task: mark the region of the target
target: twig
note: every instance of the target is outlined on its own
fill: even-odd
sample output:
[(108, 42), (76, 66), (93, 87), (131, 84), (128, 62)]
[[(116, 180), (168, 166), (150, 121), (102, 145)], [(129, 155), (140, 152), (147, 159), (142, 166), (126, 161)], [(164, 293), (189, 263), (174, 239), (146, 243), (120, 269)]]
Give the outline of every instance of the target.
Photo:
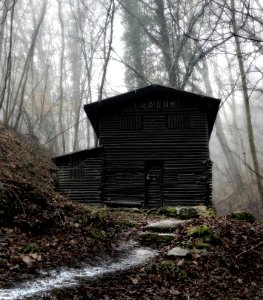
[(236, 254), (236, 258), (237, 258), (245, 253), (250, 251), (256, 248), (262, 244), (263, 244), (263, 241), (261, 241), (261, 242), (247, 250), (246, 250), (241, 253), (237, 255)]

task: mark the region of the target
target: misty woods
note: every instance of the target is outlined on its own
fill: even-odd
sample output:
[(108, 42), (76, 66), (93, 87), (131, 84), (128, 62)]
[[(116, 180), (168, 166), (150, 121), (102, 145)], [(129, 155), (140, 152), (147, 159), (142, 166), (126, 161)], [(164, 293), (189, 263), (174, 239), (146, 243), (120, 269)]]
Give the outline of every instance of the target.
[(261, 116), (263, 112), (262, 100), (262, 57), (263, 27), (262, 18), (263, 6), (259, 0), (180, 1), (164, 0), (75, 0), (39, 1), (16, 0), (5, 0), (0, 3), (0, 121), (18, 130), (36, 137), (57, 155), (92, 147), (97, 143), (95, 134), (82, 109), (84, 104), (98, 101), (131, 90), (153, 84), (160, 84), (191, 92), (222, 99), (213, 135), (210, 140), (210, 152), (214, 162), (213, 175), (214, 194), (213, 198), (219, 213), (239, 208), (252, 210), (256, 215), (262, 215), (263, 190), (262, 183), (262, 143)]

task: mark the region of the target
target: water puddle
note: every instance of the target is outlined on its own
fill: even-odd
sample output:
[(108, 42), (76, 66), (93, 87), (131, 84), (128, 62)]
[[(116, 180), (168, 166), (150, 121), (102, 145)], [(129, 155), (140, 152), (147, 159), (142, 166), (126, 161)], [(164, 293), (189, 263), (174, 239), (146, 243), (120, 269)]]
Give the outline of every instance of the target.
[(84, 281), (118, 271), (122, 271), (145, 263), (149, 260), (157, 255), (157, 252), (146, 248), (137, 248), (127, 251), (126, 257), (118, 261), (95, 267), (87, 265), (82, 268), (74, 268), (62, 269), (58, 271), (52, 271), (47, 273), (43, 273), (43, 278), (41, 278), (23, 283), (16, 287), (8, 289), (0, 289), (0, 300), (10, 300), (21, 299), (38, 295), (40, 298), (42, 293), (42, 295), (55, 289), (60, 289), (78, 285), (80, 281)]

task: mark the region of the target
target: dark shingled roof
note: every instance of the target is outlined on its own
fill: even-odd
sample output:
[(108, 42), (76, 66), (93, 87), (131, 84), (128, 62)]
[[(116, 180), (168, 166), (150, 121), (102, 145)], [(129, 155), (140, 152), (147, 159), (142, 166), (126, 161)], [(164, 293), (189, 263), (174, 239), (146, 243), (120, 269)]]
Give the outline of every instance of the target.
[(104, 100), (99, 101), (84, 105), (84, 109), (96, 133), (98, 134), (98, 121), (101, 114), (109, 113), (117, 109), (119, 105), (127, 105), (131, 102), (135, 101), (140, 98), (142, 99), (145, 96), (154, 95), (179, 96), (185, 101), (194, 100), (202, 102), (207, 111), (208, 117), (208, 121), (209, 135), (211, 134), (213, 127), (217, 114), (219, 108), (220, 100), (218, 99), (180, 90), (174, 88), (157, 85), (150, 85), (145, 87), (138, 89), (122, 94), (108, 98)]

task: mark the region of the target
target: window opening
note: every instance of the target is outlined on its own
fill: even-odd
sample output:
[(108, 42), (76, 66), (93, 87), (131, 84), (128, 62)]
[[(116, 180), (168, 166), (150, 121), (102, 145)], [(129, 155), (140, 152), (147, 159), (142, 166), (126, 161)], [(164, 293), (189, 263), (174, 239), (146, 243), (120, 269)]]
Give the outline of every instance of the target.
[(142, 115), (130, 115), (126, 114), (121, 116), (120, 125), (120, 129), (127, 130), (138, 130), (142, 129), (143, 118)]
[(70, 179), (72, 180), (76, 180), (83, 179), (84, 177), (84, 162), (80, 161), (73, 161), (71, 164), (70, 175)]
[(173, 114), (171, 115), (167, 115), (167, 118), (166, 127), (170, 129), (183, 129), (190, 128), (190, 116), (185, 114)]

